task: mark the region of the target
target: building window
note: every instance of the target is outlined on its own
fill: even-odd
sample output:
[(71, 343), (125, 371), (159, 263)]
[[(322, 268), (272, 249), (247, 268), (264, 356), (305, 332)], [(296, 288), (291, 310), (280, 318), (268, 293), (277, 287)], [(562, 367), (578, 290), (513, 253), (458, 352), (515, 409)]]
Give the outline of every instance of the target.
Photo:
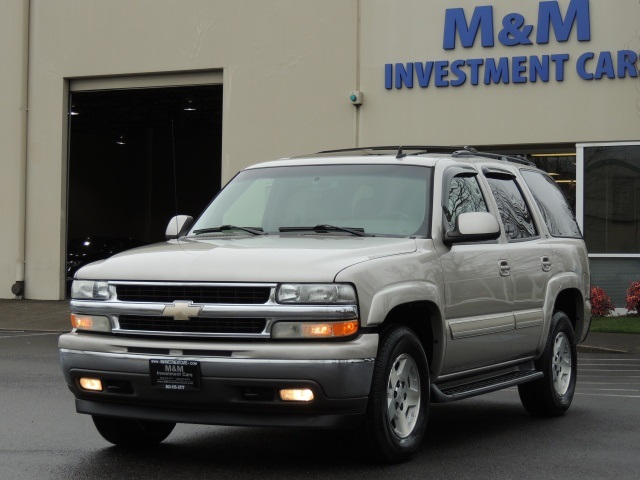
[(584, 149), (584, 232), (589, 252), (593, 254), (640, 254), (640, 145), (627, 146), (597, 146)]
[(583, 230), (590, 257), (592, 285), (602, 287), (610, 297), (617, 308), (624, 309), (625, 303), (625, 293), (631, 282), (640, 280), (640, 143), (620, 143), (618, 144), (590, 144), (578, 145), (578, 166), (582, 175), (583, 193), (583, 201), (578, 210), (578, 218), (582, 217)]

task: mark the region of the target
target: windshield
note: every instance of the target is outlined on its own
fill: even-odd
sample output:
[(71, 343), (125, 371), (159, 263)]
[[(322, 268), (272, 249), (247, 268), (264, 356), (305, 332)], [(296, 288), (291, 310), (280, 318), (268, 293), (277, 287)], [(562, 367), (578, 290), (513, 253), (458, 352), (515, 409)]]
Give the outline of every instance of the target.
[(308, 228), (312, 232), (347, 234), (352, 230), (369, 235), (398, 236), (428, 235), (428, 216), (431, 193), (431, 168), (408, 165), (344, 165), (314, 165), (273, 167), (246, 170), (237, 175), (220, 193), (203, 213), (191, 230), (191, 234), (230, 230), (230, 226), (259, 230), (265, 233), (298, 234)]

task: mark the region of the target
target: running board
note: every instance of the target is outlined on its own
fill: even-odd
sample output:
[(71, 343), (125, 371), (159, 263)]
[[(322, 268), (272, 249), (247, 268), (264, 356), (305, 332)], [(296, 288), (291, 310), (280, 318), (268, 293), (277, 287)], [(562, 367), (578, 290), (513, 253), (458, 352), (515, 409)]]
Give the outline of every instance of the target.
[(511, 372), (498, 376), (460, 385), (440, 389), (437, 385), (431, 385), (431, 400), (435, 403), (445, 403), (475, 396), (495, 391), (528, 382), (543, 377), (544, 373), (534, 370), (526, 370), (522, 371)]

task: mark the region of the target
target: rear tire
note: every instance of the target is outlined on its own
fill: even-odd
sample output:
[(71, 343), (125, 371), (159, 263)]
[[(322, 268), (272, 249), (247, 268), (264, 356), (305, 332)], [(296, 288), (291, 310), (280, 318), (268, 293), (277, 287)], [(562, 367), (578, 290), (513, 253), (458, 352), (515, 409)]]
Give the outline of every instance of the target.
[(169, 422), (160, 422), (118, 418), (93, 415), (93, 421), (98, 431), (104, 439), (113, 444), (119, 446), (135, 448), (144, 448), (154, 446), (160, 443), (167, 438), (177, 424)]
[(413, 331), (403, 326), (394, 326), (385, 331), (381, 338), (375, 365), (365, 420), (360, 432), (362, 442), (368, 456), (375, 460), (396, 463), (408, 460), (421, 444), (426, 430), (429, 403), (430, 389), (428, 364), (423, 347)]
[(525, 409), (532, 415), (542, 417), (558, 416), (564, 414), (571, 404), (575, 390), (577, 375), (577, 356), (574, 330), (568, 317), (564, 312), (559, 311), (554, 314), (544, 352), (536, 362), (536, 369), (544, 373), (544, 377), (528, 383), (523, 384), (518, 387), (521, 401)]

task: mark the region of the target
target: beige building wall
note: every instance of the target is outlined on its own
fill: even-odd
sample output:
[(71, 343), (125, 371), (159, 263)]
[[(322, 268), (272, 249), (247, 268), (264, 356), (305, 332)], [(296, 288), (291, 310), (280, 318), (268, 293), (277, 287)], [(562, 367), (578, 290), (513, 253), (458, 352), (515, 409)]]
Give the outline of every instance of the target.
[(3, 64), (0, 73), (0, 298), (12, 298), (11, 287), (17, 279), (23, 277), (24, 257), (23, 226), (25, 199), (25, 180), (24, 176), (26, 157), (26, 126), (27, 112), (26, 108), (28, 27), (28, 2), (24, 0), (7, 0), (2, 2), (2, 15), (0, 15), (0, 58)]
[[(535, 43), (539, 1), (515, 0), (496, 2), (478, 0), (434, 1), (412, 0), (366, 0), (362, 2), (361, 84), (366, 100), (361, 113), (361, 143), (366, 144), (462, 144), (467, 145), (606, 141), (638, 139), (640, 135), (640, 79), (619, 79), (583, 80), (576, 74), (575, 63), (583, 53), (608, 51), (616, 54), (622, 48), (640, 52), (640, 3), (635, 0), (590, 0), (591, 42), (578, 42), (575, 26), (567, 43), (556, 42), (553, 34), (547, 46)], [(465, 59), (566, 54), (570, 55), (563, 82), (475, 85), (468, 82), (458, 87), (434, 87), (421, 88), (385, 90), (383, 69), (385, 64)], [(472, 48), (462, 48), (459, 42), (454, 50), (443, 50), (443, 40), (445, 12), (447, 8), (464, 7), (468, 22), (475, 6), (493, 5), (495, 47), (482, 48), (479, 37)], [(522, 14), (528, 25), (533, 25), (532, 45), (503, 46), (498, 40), (503, 18), (510, 13)], [(560, 11), (564, 15), (569, 5), (569, 0), (559, 0)], [(595, 69), (594, 60), (588, 68)]]
[[(223, 74), (223, 182), (242, 167), (258, 161), (330, 147), (354, 147), (355, 109), (348, 102), (349, 92), (355, 89), (357, 60), (357, 1), (334, 0), (318, 2), (311, 0), (195, 0), (178, 2), (173, 0), (85, 0), (31, 0), (31, 44), (27, 189), (26, 298), (63, 299), (63, 276), (66, 218), (66, 106), (69, 79), (208, 70), (221, 70)], [(0, 273), (0, 297), (10, 297), (12, 271)], [(14, 228), (16, 218), (3, 207), (2, 214)], [(96, 202), (109, 201), (109, 192), (98, 192)]]
[[(434, 1), (406, 0), (3, 0), (0, 87), (0, 171), (0, 298), (12, 298), (11, 287), (19, 275), (21, 245), (26, 245), (26, 298), (62, 299), (66, 224), (67, 112), (69, 84), (89, 79), (142, 78), (148, 74), (211, 72), (221, 77), (224, 89), (222, 167), (223, 182), (239, 169), (257, 161), (327, 149), (386, 144), (504, 144), (635, 140), (640, 132), (640, 80), (628, 78), (585, 81), (578, 77), (573, 63), (584, 52), (640, 50), (638, 31), (640, 5), (637, 0), (590, 0), (591, 41), (578, 43), (574, 32), (566, 43), (505, 47), (496, 40), (494, 48), (442, 49), (445, 9), (463, 6), (470, 14), (475, 6), (493, 4), (496, 38), (504, 16), (515, 11), (535, 26), (539, 1), (488, 2), (480, 0)], [(569, 53), (564, 81), (448, 87), (385, 89), (385, 64), (480, 58), (542, 55)], [(21, 240), (22, 223), (19, 205), (25, 200), (20, 184), (26, 142), (26, 238)], [(29, 33), (28, 136), (24, 142), (26, 76), (24, 50)], [(365, 103), (358, 109), (348, 103), (350, 90), (363, 90)], [(96, 202), (109, 201), (109, 192), (98, 192)], [(570, 0), (559, 0), (564, 14)]]

